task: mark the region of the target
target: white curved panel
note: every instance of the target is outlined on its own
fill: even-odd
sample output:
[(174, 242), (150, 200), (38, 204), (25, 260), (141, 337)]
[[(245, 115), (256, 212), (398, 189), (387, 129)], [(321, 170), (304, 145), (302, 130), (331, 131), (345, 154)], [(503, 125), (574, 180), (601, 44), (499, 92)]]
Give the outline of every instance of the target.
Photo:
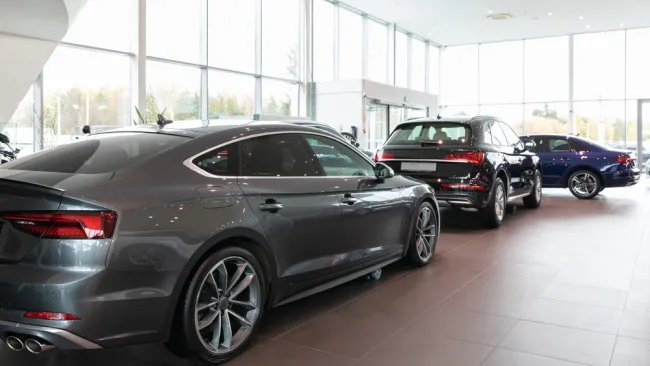
[(5, 122), (9, 120), (17, 106), (41, 71), (57, 45), (63, 38), (70, 26), (85, 4), (87, 0), (40, 0), (36, 1), (16, 0), (1, 0), (0, 5), (0, 68), (0, 122)]

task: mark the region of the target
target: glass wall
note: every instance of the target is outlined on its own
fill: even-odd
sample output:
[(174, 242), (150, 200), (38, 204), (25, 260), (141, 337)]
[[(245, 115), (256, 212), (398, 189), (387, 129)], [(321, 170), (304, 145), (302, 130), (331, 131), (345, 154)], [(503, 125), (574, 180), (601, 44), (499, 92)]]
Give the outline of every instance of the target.
[[(442, 88), (441, 95), (443, 115), (473, 115), (472, 111), (482, 114), (496, 115), (508, 123), (519, 133), (574, 133), (617, 147), (632, 147), (637, 145), (636, 108), (638, 99), (650, 98), (650, 69), (645, 61), (650, 55), (650, 29), (634, 29), (506, 42), (446, 47), (442, 53)], [(573, 59), (573, 70), (570, 69), (570, 55)]]
[(23, 155), (34, 151), (34, 141), (41, 139), (42, 135), (37, 134), (40, 132), (42, 133), (38, 127), (38, 119), (36, 111), (34, 109), (34, 89), (30, 88), (18, 106), (13, 115), (8, 122), (2, 123), (0, 120), (0, 131), (9, 137), (11, 147), (20, 149), (24, 152), (18, 156)]
[(401, 31), (397, 31), (395, 38), (395, 78), (394, 85), (405, 88), (408, 87), (408, 67), (409, 69), (408, 56), (409, 48), (408, 46), (409, 38), (407, 34)]
[(368, 39), (367, 43), (368, 51), (368, 78), (376, 82), (387, 83), (388, 67), (388, 27), (384, 24), (379, 23), (373, 20), (369, 20), (367, 24), (368, 28)]
[[(0, 130), (8, 134), (26, 153), (73, 140), (79, 136), (84, 125), (90, 125), (93, 132), (129, 125), (154, 122), (159, 112), (172, 120), (203, 123), (228, 118), (251, 118), (255, 113), (290, 116), (307, 115), (306, 89), (311, 81), (367, 78), (376, 82), (389, 83), (423, 91), (438, 92), (437, 64), (439, 49), (419, 36), (396, 30), (389, 24), (337, 1), (313, 0), (312, 65), (305, 64), (309, 44), (305, 38), (305, 18), (310, 0), (145, 0), (146, 17), (140, 16), (138, 0), (88, 0), (61, 44), (55, 51), (10, 121), (0, 121)], [(389, 52), (390, 39), (397, 35), (395, 55)], [(139, 37), (138, 31), (144, 25), (147, 36)]]
[(429, 64), (428, 87), (428, 92), (434, 94), (438, 95), (440, 87), (440, 50), (437, 46), (429, 45), (428, 49), (429, 55)]
[(335, 22), (337, 19), (337, 7), (328, 1), (318, 0), (314, 2), (314, 13), (319, 15), (313, 17), (313, 78), (315, 82), (327, 81), (331, 81), (335, 79), (335, 65), (337, 61), (335, 58)]
[(422, 91), (426, 91), (426, 59), (427, 45), (421, 40), (412, 38), (412, 42), (410, 71), (410, 89)]
[[(438, 94), (439, 56), (439, 47), (421, 37), (393, 27), (388, 23), (358, 11), (340, 2), (327, 0), (313, 0), (314, 15), (313, 20), (313, 80), (317, 82), (339, 80), (366, 78), (373, 81)], [(430, 70), (435, 69), (427, 79), (426, 71), (427, 53), (435, 55), (435, 60), (428, 61)], [(389, 40), (395, 37), (394, 54), (389, 54)], [(395, 70), (393, 74), (389, 74), (389, 69)], [(394, 67), (389, 67), (394, 62)]]

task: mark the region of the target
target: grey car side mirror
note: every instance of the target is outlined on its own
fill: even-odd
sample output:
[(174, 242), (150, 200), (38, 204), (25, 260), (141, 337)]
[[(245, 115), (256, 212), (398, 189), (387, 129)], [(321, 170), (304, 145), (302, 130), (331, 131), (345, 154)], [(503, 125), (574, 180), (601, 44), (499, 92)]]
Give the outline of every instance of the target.
[(374, 170), (375, 176), (379, 179), (385, 179), (393, 177), (395, 174), (392, 168), (381, 162), (379, 162), (374, 166)]

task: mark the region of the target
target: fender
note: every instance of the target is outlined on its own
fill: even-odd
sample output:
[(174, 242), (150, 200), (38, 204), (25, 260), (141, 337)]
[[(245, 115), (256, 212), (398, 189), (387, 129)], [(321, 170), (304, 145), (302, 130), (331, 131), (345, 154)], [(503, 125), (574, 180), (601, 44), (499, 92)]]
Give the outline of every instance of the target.
[[(506, 200), (507, 198), (509, 184), (509, 180), (510, 178), (507, 170), (502, 166), (500, 166), (500, 167), (496, 169), (492, 179), (493, 183), (495, 181), (501, 171), (503, 171), (505, 176), (506, 176), (506, 180), (507, 181), (503, 182), (505, 186)], [(490, 202), (492, 198), (492, 196), (494, 192), (493, 187), (494, 189), (494, 184), (492, 184), (486, 202)], [(485, 206), (482, 202), (482, 207), (486, 207)]]
[[(270, 283), (278, 277), (278, 270), (279, 266), (276, 258), (267, 239), (264, 235), (253, 229), (241, 228), (232, 228), (219, 233), (214, 236), (202, 244), (191, 256), (178, 276), (172, 293), (169, 300), (170, 305), (165, 318), (166, 320), (162, 330), (163, 335), (165, 340), (169, 338), (180, 297), (185, 287), (191, 276), (199, 265), (206, 254), (217, 248), (219, 244), (229, 239), (238, 238), (243, 238), (257, 243), (268, 259), (268, 268), (271, 278), (267, 279)], [(268, 292), (270, 295), (270, 288)], [(264, 265), (264, 263), (259, 264)]]

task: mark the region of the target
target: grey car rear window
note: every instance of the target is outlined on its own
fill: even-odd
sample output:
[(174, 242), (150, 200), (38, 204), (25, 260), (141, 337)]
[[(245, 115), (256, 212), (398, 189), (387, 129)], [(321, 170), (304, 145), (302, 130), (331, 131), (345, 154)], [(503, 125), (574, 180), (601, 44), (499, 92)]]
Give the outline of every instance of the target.
[(148, 133), (110, 133), (91, 136), (83, 140), (59, 146), (26, 156), (15, 161), (2, 166), (2, 168), (28, 171), (37, 171), (63, 173), (98, 174), (113, 172), (144, 160), (156, 154), (190, 140), (190, 138), (180, 136)]
[(471, 131), (468, 125), (458, 123), (448, 122), (424, 122), (420, 123), (409, 123), (398, 126), (388, 139), (386, 144), (391, 145), (417, 145), (423, 141), (440, 141), (446, 145), (467, 145), (470, 143)]

